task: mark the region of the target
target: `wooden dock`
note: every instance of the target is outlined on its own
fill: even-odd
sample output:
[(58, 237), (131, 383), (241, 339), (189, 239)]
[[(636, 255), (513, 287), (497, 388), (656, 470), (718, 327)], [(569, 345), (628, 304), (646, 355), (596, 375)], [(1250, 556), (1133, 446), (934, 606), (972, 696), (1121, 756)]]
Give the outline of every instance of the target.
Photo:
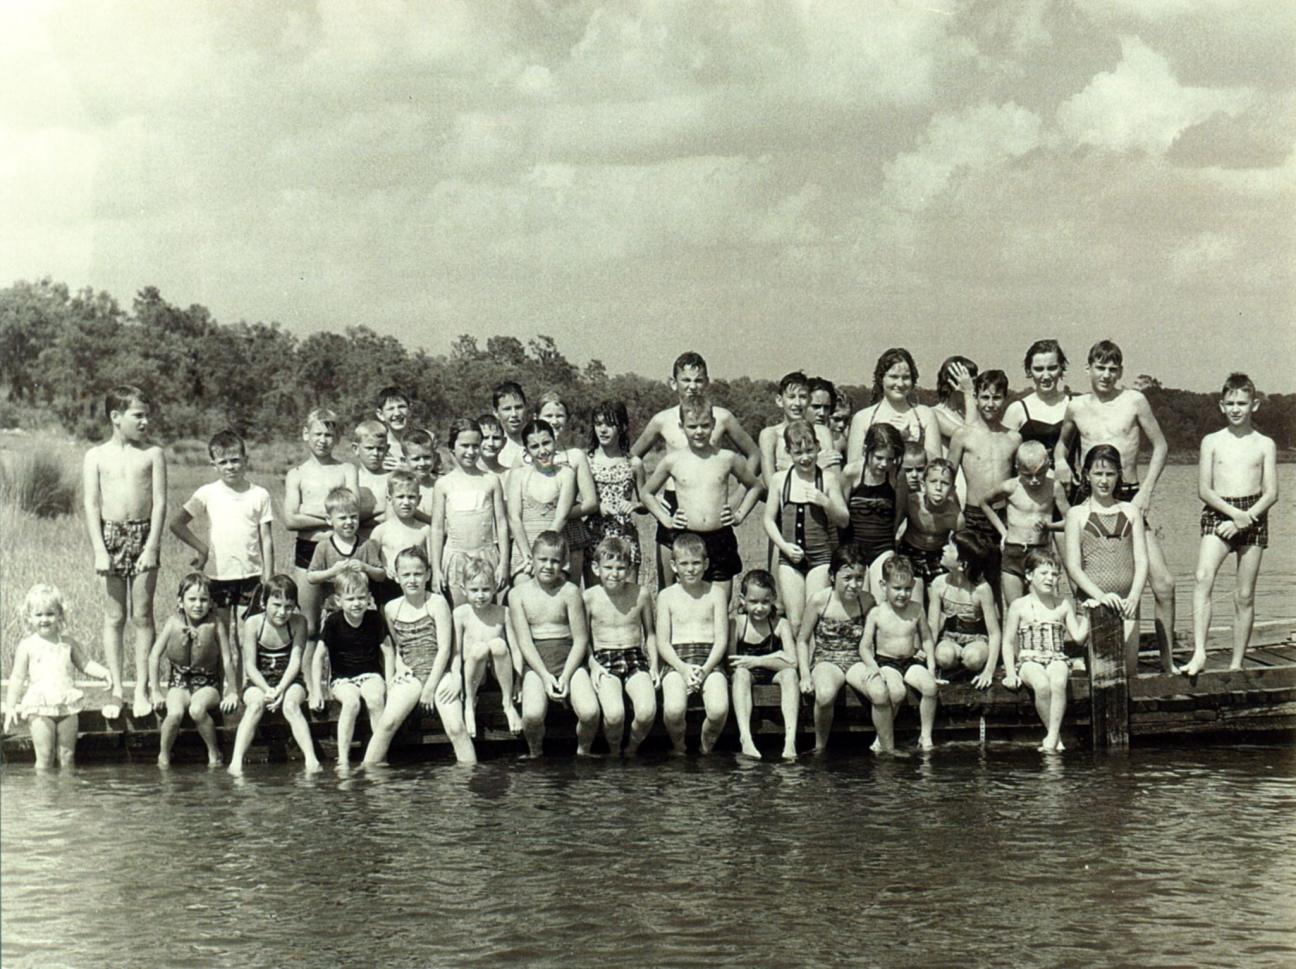
[[(1138, 676), (1128, 677), (1123, 725), (1132, 746), (1174, 743), (1296, 742), (1296, 637), (1290, 621), (1258, 625), (1242, 671), (1229, 672), (1230, 630), (1212, 631), (1207, 669), (1195, 678), (1160, 674), (1157, 655), (1151, 650), (1141, 655)], [(1028, 690), (1008, 690), (999, 682), (982, 692), (965, 680), (941, 687), (935, 734), (937, 743), (956, 741), (977, 743), (1036, 742), (1043, 734)], [(158, 755), (158, 715), (133, 718), (128, 712), (109, 722), (94, 708), (81, 713), (78, 762), (112, 761), (152, 763)], [(450, 759), (450, 746), (436, 718), (415, 712), (396, 737), (391, 760)], [(1064, 738), (1069, 747), (1094, 743), (1091, 677), (1080, 661), (1071, 676)], [(505, 728), (497, 692), (480, 695), (478, 753), (482, 759), (523, 753), (524, 743)], [(849, 690), (843, 690), (834, 723), (834, 747), (864, 750), (874, 737), (868, 708)], [(248, 757), (249, 763), (297, 760), (300, 756), (281, 715), (266, 715)], [(752, 727), (761, 748), (776, 753), (781, 743), (782, 727), (777, 687), (757, 687)], [(546, 739), (546, 752), (571, 753), (574, 741), (574, 720), (569, 712), (551, 708)], [(336, 755), (335, 732), (336, 704), (310, 717), (315, 740), (325, 760)], [(30, 762), (34, 756), (25, 726), (0, 743), (4, 761)], [(177, 740), (174, 762), (201, 762), (204, 758), (202, 743), (190, 727)], [(903, 741), (917, 736), (916, 701), (910, 696), (911, 708), (897, 718), (897, 737)], [(219, 730), (226, 754), (231, 748), (240, 713), (225, 716)], [(802, 750), (812, 746), (812, 709), (804, 702), (800, 723)], [(645, 748), (665, 749), (666, 738), (660, 719)], [(732, 715), (721, 743), (722, 750), (738, 748)], [(87, 688), (91, 708), (107, 698), (101, 688)], [(357, 726), (357, 744), (368, 738), (367, 719), (363, 713)], [(700, 710), (691, 710), (689, 718), (700, 718)]]

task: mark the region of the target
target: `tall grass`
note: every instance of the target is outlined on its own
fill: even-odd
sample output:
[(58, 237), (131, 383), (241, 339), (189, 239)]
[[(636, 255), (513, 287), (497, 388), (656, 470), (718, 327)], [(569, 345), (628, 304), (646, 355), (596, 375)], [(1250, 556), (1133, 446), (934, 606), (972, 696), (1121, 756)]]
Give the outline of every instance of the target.
[(54, 518), (71, 514), (78, 505), (79, 471), (74, 459), (64, 452), (39, 446), (22, 453), (8, 453), (0, 458), (0, 501), (9, 509), (42, 518)]

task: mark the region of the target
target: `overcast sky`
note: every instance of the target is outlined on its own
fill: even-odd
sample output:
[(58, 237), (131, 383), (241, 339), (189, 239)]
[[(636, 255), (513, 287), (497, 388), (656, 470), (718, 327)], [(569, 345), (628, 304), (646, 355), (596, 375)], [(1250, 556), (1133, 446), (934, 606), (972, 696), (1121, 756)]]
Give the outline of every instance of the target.
[(1296, 391), (1296, 2), (1257, 0), (713, 2), (277, 2), (3, 2), (0, 9), (0, 283), (43, 276), (109, 291), (127, 305), (138, 288), (154, 283), (171, 302), (206, 304), (220, 320), (277, 320), (296, 333), (361, 323), (441, 354), (457, 333), (551, 335), (574, 362), (598, 356), (612, 370), (662, 375), (683, 348), (703, 351), (715, 375), (773, 377), (793, 367), (864, 383), (880, 350), (899, 343), (913, 349), (926, 385), (942, 357), (959, 351), (1020, 381), (1020, 356), (1032, 339), (1056, 335), (1075, 358), (1103, 335), (1123, 343), (1128, 368), (1192, 390), (1216, 387), (1229, 369), (1248, 369), (1265, 390)]

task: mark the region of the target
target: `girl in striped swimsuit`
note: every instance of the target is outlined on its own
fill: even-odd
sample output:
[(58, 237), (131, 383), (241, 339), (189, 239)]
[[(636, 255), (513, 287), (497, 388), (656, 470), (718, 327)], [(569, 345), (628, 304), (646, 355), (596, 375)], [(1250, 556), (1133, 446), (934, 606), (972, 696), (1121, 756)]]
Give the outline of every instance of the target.
[(972, 683), (979, 689), (986, 689), (991, 685), (1001, 646), (1001, 631), (992, 590), (984, 578), (984, 569), (990, 550), (984, 539), (972, 530), (961, 529), (954, 532), (945, 546), (942, 563), (945, 572), (934, 580), (930, 591), (929, 624), (937, 639), (936, 660), (938, 668), (946, 673), (963, 670), (976, 675)]

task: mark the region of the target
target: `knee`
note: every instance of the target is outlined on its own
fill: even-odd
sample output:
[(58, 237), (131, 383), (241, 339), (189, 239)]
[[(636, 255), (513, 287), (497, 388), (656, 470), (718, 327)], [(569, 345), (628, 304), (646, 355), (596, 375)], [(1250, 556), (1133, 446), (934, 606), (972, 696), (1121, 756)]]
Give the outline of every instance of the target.
[(871, 704), (875, 706), (886, 707), (891, 705), (891, 693), (884, 679), (878, 675), (867, 681), (865, 692)]
[(115, 625), (121, 625), (125, 620), (127, 616), (127, 609), (124, 601), (119, 601), (115, 598), (109, 597), (106, 602), (104, 608), (104, 617), (106, 622)]
[(973, 643), (963, 649), (962, 664), (965, 669), (975, 672), (983, 669), (988, 658), (988, 646), (981, 643)]
[(943, 669), (949, 669), (957, 666), (959, 659), (959, 651), (954, 645), (948, 642), (942, 642), (936, 646), (935, 656), (936, 662), (939, 667)]
[(188, 707), (188, 713), (192, 720), (199, 722), (209, 717), (206, 705), (197, 701), (192, 701)]
[(1052, 684), (1046, 679), (1040, 679), (1034, 686), (1034, 691), (1037, 698), (1042, 700), (1051, 699), (1053, 692)]
[(357, 694), (349, 694), (339, 698), (339, 702), (342, 716), (354, 717), (358, 714), (361, 704), (361, 697)]
[(1173, 596), (1174, 592), (1174, 582), (1172, 576), (1167, 573), (1149, 577), (1149, 583), (1151, 587), (1155, 598), (1159, 600), (1163, 600)]
[(733, 671), (732, 677), (733, 679), (733, 685), (736, 687), (740, 685), (750, 688), (752, 684), (752, 675), (750, 671), (744, 668), (738, 668)]
[(815, 689), (814, 693), (816, 705), (821, 706), (829, 706), (835, 703), (841, 687), (818, 679), (815, 684)]
[(1234, 591), (1234, 600), (1237, 605), (1243, 607), (1249, 607), (1253, 605), (1254, 601), (1255, 588), (1253, 583), (1239, 582)]

